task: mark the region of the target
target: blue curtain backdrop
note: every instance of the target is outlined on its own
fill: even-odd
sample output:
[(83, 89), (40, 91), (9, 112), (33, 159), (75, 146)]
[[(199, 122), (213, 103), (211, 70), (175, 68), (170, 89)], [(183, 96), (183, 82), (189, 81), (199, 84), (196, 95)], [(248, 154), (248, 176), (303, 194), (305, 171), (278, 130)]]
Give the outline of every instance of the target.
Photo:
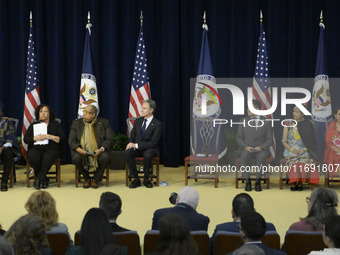
[[(77, 114), (87, 11), (91, 11), (93, 59), (102, 117), (108, 118), (114, 131), (125, 133), (134, 60), (140, 22), (139, 17), (142, 9), (144, 18), (144, 31), (152, 96), (158, 105), (155, 116), (164, 123), (163, 137), (160, 144), (162, 161), (167, 166), (179, 166), (189, 153), (190, 119), (190, 78), (195, 77), (197, 73), (201, 43), (203, 10), (207, 10), (208, 35), (215, 77), (252, 77), (254, 72), (259, 31), (259, 10), (263, 10), (263, 22), (266, 33), (271, 77), (314, 77), (319, 30), (319, 15), (322, 8), (326, 27), (325, 40), (329, 77), (340, 77), (340, 2), (335, 0), (287, 0), (283, 1), (253, 0), (79, 0), (0, 0), (0, 97), (5, 103), (5, 115), (20, 118), (19, 130), (21, 131), (23, 113), (29, 19), (29, 11), (33, 10), (33, 24), (41, 97), (41, 101), (53, 106), (57, 117), (62, 118), (62, 125), (66, 134)], [(330, 83), (333, 105), (338, 105), (340, 89), (338, 85)], [(64, 162), (70, 162), (69, 150), (65, 145)], [(279, 142), (283, 131), (279, 129), (275, 131)], [(311, 92), (313, 84), (309, 86)]]

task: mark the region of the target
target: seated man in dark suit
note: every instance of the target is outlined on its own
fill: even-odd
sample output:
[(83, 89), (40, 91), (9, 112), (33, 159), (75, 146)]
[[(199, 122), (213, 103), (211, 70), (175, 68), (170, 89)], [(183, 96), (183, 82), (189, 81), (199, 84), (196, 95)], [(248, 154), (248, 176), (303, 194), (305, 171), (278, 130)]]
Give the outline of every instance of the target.
[(144, 160), (143, 165), (144, 175), (144, 179), (143, 183), (145, 187), (152, 188), (153, 186), (149, 178), (150, 170), (152, 162), (153, 157), (159, 156), (159, 150), (157, 145), (162, 133), (162, 126), (161, 122), (156, 119), (153, 115), (155, 111), (156, 107), (156, 103), (152, 100), (144, 100), (142, 106), (141, 113), (142, 117), (136, 119), (129, 140), (129, 142), (126, 148), (125, 153), (126, 162), (132, 175), (134, 175), (134, 180), (130, 183), (129, 188), (135, 188), (141, 186), (141, 182), (138, 175), (134, 158), (143, 156)]
[[(239, 226), (239, 230), (241, 237), (242, 240), (244, 244), (243, 246), (251, 244), (256, 245), (262, 249), (265, 253), (267, 255), (282, 255), (287, 254), (283, 252), (278, 250), (272, 249), (263, 244), (261, 241), (266, 231), (266, 223), (263, 217), (258, 213), (254, 211), (252, 212), (246, 213), (241, 216), (241, 220)], [(228, 254), (228, 255), (232, 255), (234, 253), (233, 252)]]
[[(88, 188), (92, 185), (92, 188), (98, 188), (99, 183), (102, 179), (104, 171), (110, 160), (109, 150), (110, 150), (113, 144), (113, 139), (112, 130), (110, 126), (109, 120), (102, 118), (96, 116), (98, 112), (96, 106), (92, 105), (88, 105), (83, 112), (83, 118), (74, 120), (71, 127), (69, 138), (69, 144), (71, 151), (72, 162), (78, 167), (79, 171), (84, 177), (84, 181), (83, 188)], [(90, 180), (89, 170), (94, 169), (96, 170), (91, 184)]]
[(3, 117), (3, 109), (4, 107), (2, 101), (0, 101), (0, 158), (3, 162), (3, 172), (1, 180), (1, 191), (8, 191), (8, 182), (11, 168), (13, 163), (16, 156), (20, 155), (18, 151), (18, 144), (17, 139), (15, 135), (15, 129), (9, 119)]
[(121, 209), (122, 203), (121, 199), (117, 194), (110, 192), (103, 192), (100, 198), (99, 207), (100, 208), (104, 210), (109, 219), (110, 225), (112, 229), (112, 232), (118, 232), (131, 231), (129, 230), (119, 226), (116, 222), (117, 221), (117, 217), (121, 214), (122, 210)]
[[(246, 213), (255, 211), (254, 204), (254, 202), (250, 195), (246, 193), (241, 193), (237, 195), (233, 198), (232, 205), (232, 212), (231, 210), (233, 220), (232, 222), (228, 222), (217, 225), (213, 234), (210, 240), (210, 243), (213, 250), (215, 238), (218, 231), (225, 231), (239, 233), (239, 224), (241, 216)], [(266, 223), (266, 231), (276, 231), (275, 226), (271, 223)]]
[[(237, 142), (241, 150), (240, 156), (241, 166), (243, 169), (248, 164), (251, 159), (256, 159), (257, 167), (257, 171), (255, 187), (255, 191), (262, 191), (260, 180), (263, 173), (261, 169), (261, 166), (266, 164), (266, 160), (270, 154), (270, 147), (273, 142), (273, 136), (271, 122), (267, 121), (265, 117), (257, 115), (251, 112), (248, 107), (248, 117), (241, 119), (245, 122), (244, 125), (239, 125), (237, 136)], [(245, 191), (251, 191), (252, 189), (250, 178), (250, 171), (244, 171), (244, 174), (246, 181)], [(261, 108), (261, 102), (257, 100), (253, 100), (253, 105), (255, 109), (260, 110)]]
[(157, 209), (154, 213), (152, 225), (152, 230), (159, 230), (159, 222), (161, 218), (165, 215), (170, 213), (175, 214), (182, 216), (189, 225), (190, 231), (194, 231), (199, 230), (207, 231), (210, 220), (207, 216), (197, 213), (196, 209), (198, 205), (199, 195), (196, 189), (192, 187), (186, 186), (179, 192), (175, 206), (170, 208)]

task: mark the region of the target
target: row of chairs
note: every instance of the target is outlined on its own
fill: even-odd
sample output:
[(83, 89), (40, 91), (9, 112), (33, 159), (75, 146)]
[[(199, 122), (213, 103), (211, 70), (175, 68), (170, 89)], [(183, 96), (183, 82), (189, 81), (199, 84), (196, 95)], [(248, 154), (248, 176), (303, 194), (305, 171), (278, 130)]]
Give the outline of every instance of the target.
[[(205, 172), (205, 173), (193, 171), (189, 172), (189, 166), (214, 167), (218, 165), (219, 161), (217, 152), (219, 152), (219, 142), (223, 139), (220, 139), (222, 125), (215, 125), (215, 119), (211, 117), (206, 117), (202, 118), (195, 118), (193, 121), (193, 125), (191, 130), (193, 135), (191, 140), (192, 150), (192, 155), (188, 156), (184, 159), (185, 163), (185, 185), (188, 185), (188, 179), (193, 179), (197, 182), (198, 179), (213, 179), (215, 184), (215, 188), (218, 188), (219, 176), (218, 171), (212, 172)], [(239, 188), (239, 182), (241, 180), (243, 184), (245, 180), (240, 171), (240, 159), (237, 159), (235, 163), (236, 168), (235, 179), (235, 188)], [(279, 181), (279, 186), (281, 190), (285, 181), (288, 185), (288, 180), (285, 172), (280, 172)], [(270, 173), (266, 172), (261, 180), (266, 184), (266, 188), (270, 189)], [(325, 174), (325, 181), (324, 186), (328, 187), (330, 182), (340, 182), (340, 179), (330, 179), (327, 171)], [(273, 163), (271, 157), (267, 159), (267, 164)], [(283, 158), (280, 162), (281, 165), (285, 165), (286, 161)], [(256, 165), (254, 159), (251, 164)]]
[[(326, 248), (322, 238), (322, 233), (318, 232), (313, 232), (291, 231), (292, 230), (286, 232), (285, 241), (285, 245), (284, 249), (287, 255), (306, 254), (313, 250), (321, 250)], [(214, 246), (214, 255), (222, 255), (233, 251), (243, 245), (242, 241), (238, 233), (219, 231), (216, 236)], [(112, 233), (117, 244), (124, 247), (127, 247), (128, 255), (141, 255), (140, 239), (138, 233), (135, 231), (129, 231), (125, 232)], [(67, 234), (63, 233), (47, 233), (49, 243), (54, 255), (64, 255), (69, 245), (69, 239)], [(191, 233), (199, 248), (199, 253), (202, 255), (210, 255), (210, 244), (208, 232), (203, 231), (193, 231)], [(155, 252), (159, 241), (159, 231), (151, 230), (144, 235), (144, 254)], [(274, 249), (280, 249), (280, 236), (274, 231), (268, 231), (261, 241), (267, 246)], [(76, 231), (74, 239), (74, 245), (77, 246), (81, 245), (80, 236), (80, 232)]]
[[(55, 166), (55, 170), (51, 168), (47, 175), (50, 180), (55, 180), (57, 184), (57, 188), (61, 186), (61, 163), (60, 159), (56, 159), (53, 164)], [(159, 165), (160, 161), (159, 157), (154, 157), (153, 159), (149, 177), (150, 177), (151, 181), (156, 180), (156, 185), (159, 186)], [(26, 186), (30, 188), (30, 181), (36, 177), (30, 174), (30, 170), (31, 166), (28, 161), (26, 164)], [(84, 178), (80, 175), (79, 170), (76, 166), (75, 169), (75, 187), (79, 187), (79, 182)], [(108, 165), (104, 173), (103, 178), (107, 187), (109, 186), (109, 181), (110, 165)], [(12, 189), (15, 177), (14, 163), (11, 168), (9, 182)], [(129, 171), (127, 164), (125, 168), (126, 182), (126, 186), (128, 186), (128, 182), (134, 177), (129, 173)], [(136, 164), (143, 165), (143, 157), (136, 157), (135, 160)], [(142, 179), (144, 176), (143, 170), (138, 170), (138, 174)], [(3, 171), (0, 170), (0, 178), (1, 180)], [(154, 164), (157, 170), (154, 172)], [(90, 172), (90, 176), (94, 174), (94, 172)], [(1, 159), (0, 160), (0, 164), (2, 164)]]

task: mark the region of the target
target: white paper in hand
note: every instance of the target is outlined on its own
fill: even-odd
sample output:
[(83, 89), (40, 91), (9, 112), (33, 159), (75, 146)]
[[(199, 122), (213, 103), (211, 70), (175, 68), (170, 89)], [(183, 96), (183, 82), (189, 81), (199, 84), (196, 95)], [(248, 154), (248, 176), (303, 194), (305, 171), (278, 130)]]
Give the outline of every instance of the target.
[[(40, 135), (38, 134), (43, 134), (43, 135), (47, 134), (47, 124), (43, 122), (44, 123), (40, 123), (33, 125), (33, 136)], [(48, 140), (44, 140), (42, 141), (38, 141), (34, 142), (34, 145), (44, 145), (48, 144), (49, 141)]]

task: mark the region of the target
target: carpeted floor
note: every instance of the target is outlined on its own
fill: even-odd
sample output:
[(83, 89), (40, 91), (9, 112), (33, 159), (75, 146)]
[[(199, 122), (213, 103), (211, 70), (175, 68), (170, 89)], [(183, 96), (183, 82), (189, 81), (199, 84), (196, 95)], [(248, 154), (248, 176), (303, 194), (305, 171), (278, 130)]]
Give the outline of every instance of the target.
[[(116, 193), (121, 197), (123, 202), (122, 213), (118, 218), (118, 224), (124, 227), (138, 232), (142, 245), (145, 232), (151, 228), (153, 212), (159, 208), (172, 206), (168, 199), (172, 192), (178, 192), (184, 185), (184, 167), (174, 168), (160, 167), (160, 181), (165, 181), (170, 185), (151, 188), (140, 187), (135, 189), (130, 189), (125, 186), (125, 170), (110, 170), (110, 187), (105, 187), (103, 183), (97, 190), (92, 189), (74, 188), (74, 165), (62, 165), (61, 172), (62, 183), (60, 189), (52, 182), (47, 190), (56, 198), (60, 221), (68, 225), (72, 238), (76, 231), (80, 229), (82, 220), (87, 210), (93, 207), (98, 207), (99, 199), (102, 192), (109, 191)], [(256, 211), (261, 213), (267, 221), (274, 223), (283, 243), (284, 235), (290, 224), (307, 215), (307, 207), (305, 199), (311, 192), (307, 185), (305, 191), (291, 192), (287, 185), (280, 191), (277, 177), (273, 175), (271, 179), (271, 188), (258, 192), (253, 191), (249, 193), (254, 198)], [(234, 178), (225, 178), (220, 180), (218, 188), (214, 188), (214, 180), (189, 180), (189, 185), (194, 187), (199, 191), (200, 197), (199, 205), (197, 211), (211, 218), (208, 231), (211, 236), (216, 225), (223, 222), (231, 221), (231, 203), (234, 196), (239, 193), (244, 192), (244, 184), (240, 184), (240, 189), (235, 189)], [(7, 192), (0, 192), (0, 222), (4, 229), (8, 229), (15, 220), (26, 213), (24, 205), (31, 193), (35, 191), (34, 187), (26, 188), (24, 168), (19, 166), (17, 170), (17, 183)], [(340, 193), (340, 184), (333, 184), (330, 186)], [(320, 185), (323, 185), (323, 178), (320, 178)]]

